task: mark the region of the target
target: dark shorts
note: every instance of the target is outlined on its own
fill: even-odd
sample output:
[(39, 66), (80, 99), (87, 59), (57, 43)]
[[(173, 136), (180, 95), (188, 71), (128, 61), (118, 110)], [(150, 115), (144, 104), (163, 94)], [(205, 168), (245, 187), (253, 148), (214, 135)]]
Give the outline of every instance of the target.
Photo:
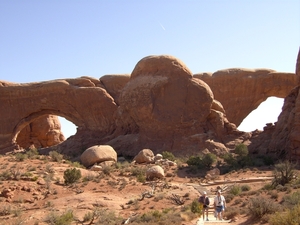
[(217, 212), (219, 213), (223, 211), (224, 207), (222, 206), (217, 206), (216, 209)]

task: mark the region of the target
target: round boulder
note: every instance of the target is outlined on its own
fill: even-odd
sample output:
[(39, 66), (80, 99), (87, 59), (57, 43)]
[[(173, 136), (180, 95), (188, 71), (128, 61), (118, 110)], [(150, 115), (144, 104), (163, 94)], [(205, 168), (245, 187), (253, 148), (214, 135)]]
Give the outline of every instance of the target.
[(111, 146), (107, 145), (95, 145), (97, 146), (93, 146), (85, 150), (82, 154), (80, 158), (82, 164), (86, 167), (92, 166), (92, 165), (106, 161), (117, 161), (117, 154), (116, 152)]
[(165, 175), (164, 176), (164, 171), (162, 167), (158, 165), (154, 165), (156, 166), (153, 166), (146, 171), (146, 175), (147, 179), (151, 180), (155, 178), (159, 178), (159, 179), (164, 177)]
[(138, 153), (139, 154), (135, 156), (133, 160), (137, 163), (149, 163), (153, 162), (154, 158), (154, 152), (153, 154), (152, 150), (148, 149), (144, 149), (142, 150)]

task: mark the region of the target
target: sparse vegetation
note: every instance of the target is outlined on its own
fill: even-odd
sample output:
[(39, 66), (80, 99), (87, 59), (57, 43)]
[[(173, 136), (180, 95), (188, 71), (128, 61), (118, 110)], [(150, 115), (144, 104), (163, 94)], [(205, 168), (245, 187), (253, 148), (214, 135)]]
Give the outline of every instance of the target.
[(66, 181), (64, 181), (66, 185), (72, 184), (78, 181), (81, 177), (81, 171), (79, 169), (73, 168), (72, 169), (68, 169), (64, 171), (64, 180)]
[(45, 222), (51, 225), (67, 225), (71, 224), (71, 223), (74, 219), (73, 211), (71, 210), (69, 210), (61, 214), (59, 214), (55, 212), (50, 212), (45, 219)]
[(61, 162), (63, 159), (63, 155), (55, 151), (51, 151), (50, 150), (49, 155), (52, 161), (57, 162)]
[(167, 151), (163, 151), (162, 154), (163, 158), (166, 159), (173, 161), (177, 160), (176, 159), (173, 153)]
[(188, 160), (187, 159), (187, 164), (190, 166), (196, 166), (198, 169), (203, 168), (209, 168), (217, 161), (217, 157), (213, 153), (209, 153), (202, 156), (190, 156)]
[(273, 201), (264, 197), (259, 197), (261, 198), (254, 198), (250, 199), (250, 202), (248, 207), (249, 211), (249, 213), (253, 218), (257, 218), (260, 219), (267, 214), (272, 214), (276, 212), (281, 211), (281, 206)]
[(297, 165), (290, 162), (288, 160), (284, 160), (286, 161), (279, 163), (275, 165), (274, 174), (274, 178), (272, 184), (273, 187), (277, 187), (275, 186), (280, 185), (284, 186), (286, 184), (290, 183), (296, 176), (295, 170), (296, 166)]

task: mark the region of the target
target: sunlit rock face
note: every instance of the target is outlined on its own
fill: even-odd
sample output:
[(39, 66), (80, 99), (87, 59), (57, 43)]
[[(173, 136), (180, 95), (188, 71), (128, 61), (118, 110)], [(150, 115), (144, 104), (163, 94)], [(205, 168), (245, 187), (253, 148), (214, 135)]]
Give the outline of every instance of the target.
[(64, 141), (65, 141), (65, 138), (61, 130), (61, 125), (58, 117), (53, 115), (45, 115), (29, 124), (25, 128), (21, 130), (17, 137), (16, 141), (20, 147), (26, 149), (30, 147), (39, 148), (47, 147), (52, 146), (59, 144)]
[[(0, 99), (1, 103), (0, 114), (0, 152), (4, 153), (19, 148), (18, 142), (23, 143), (24, 137), (30, 133), (36, 135), (40, 132), (46, 132), (38, 120), (53, 115), (61, 116), (72, 122), (78, 127), (76, 133), (64, 142), (57, 123), (53, 122), (49, 129), (56, 132), (51, 141), (45, 141), (45, 135), (40, 137), (41, 154), (54, 150), (73, 156), (77, 156), (90, 146), (99, 145), (111, 145), (119, 155), (125, 155), (134, 156), (143, 149), (150, 149), (155, 153), (167, 151), (177, 154), (186, 155), (211, 152), (220, 155), (232, 149), (239, 143), (246, 143), (251, 150), (254, 145), (257, 153), (262, 146), (267, 146), (263, 152), (281, 154), (283, 147), (285, 153), (294, 151), (297, 156), (298, 140), (298, 88), (293, 88), (298, 85), (299, 69), (299, 61), (297, 65), (297, 74), (287, 73), (281, 73), (267, 69), (228, 69), (218, 71), (212, 74), (206, 73), (193, 75), (186, 65), (177, 58), (167, 55), (147, 56), (137, 63), (131, 74), (111, 75), (106, 75), (98, 79), (87, 77), (56, 80), (36, 83), (18, 84), (0, 81)], [(262, 102), (271, 96), (286, 97), (282, 113), (276, 125), (269, 126), (262, 132), (241, 132), (236, 128), (244, 118)], [(32, 129), (23, 129), (35, 121), (39, 123)], [(44, 148), (52, 145), (56, 146)]]
[(238, 127), (245, 118), (263, 102), (269, 97), (275, 97), (284, 98), (289, 94), (292, 89), (298, 85), (298, 76), (294, 73), (283, 73), (268, 69), (255, 69), (234, 68), (217, 71), (213, 73), (202, 73), (196, 74), (193, 76), (206, 82), (210, 87), (216, 100), (220, 101), (224, 108), (228, 119)]

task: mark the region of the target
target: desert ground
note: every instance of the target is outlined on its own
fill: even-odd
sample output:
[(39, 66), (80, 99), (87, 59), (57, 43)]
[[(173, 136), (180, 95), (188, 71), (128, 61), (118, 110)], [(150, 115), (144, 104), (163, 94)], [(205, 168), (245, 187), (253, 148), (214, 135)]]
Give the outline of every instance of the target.
[[(206, 172), (201, 170), (192, 170), (183, 162), (179, 162), (174, 166), (163, 166), (165, 173), (165, 178), (149, 181), (145, 179), (144, 172), (152, 164), (135, 164), (123, 158), (116, 165), (104, 168), (100, 171), (92, 171), (83, 167), (78, 163), (63, 159), (60, 154), (49, 156), (21, 153), (2, 155), (0, 159), (1, 200), (0, 209), (0, 224), (6, 225), (24, 224), (22, 225), (68, 224), (171, 224), (191, 225), (202, 224), (240, 224), (244, 225), (268, 223), (251, 217), (247, 211), (248, 204), (251, 198), (267, 198), (280, 203), (284, 195), (297, 191), (297, 188), (290, 188), (282, 190), (263, 190), (264, 186), (271, 183), (273, 176), (273, 166), (246, 168), (229, 172), (209, 179), (205, 178)], [(192, 212), (193, 201), (197, 200), (202, 191), (206, 191), (211, 200), (211, 208), (209, 212), (209, 222), (203, 222), (199, 214)], [(218, 188), (223, 188), (223, 194), (228, 201), (223, 221), (217, 221), (214, 217), (212, 206), (212, 201)], [(80, 170), (81, 177), (77, 182), (66, 184), (64, 177), (65, 171), (73, 169)], [(237, 186), (243, 186), (245, 190), (235, 196), (230, 195), (228, 191)], [(68, 216), (72, 217), (69, 221)]]

